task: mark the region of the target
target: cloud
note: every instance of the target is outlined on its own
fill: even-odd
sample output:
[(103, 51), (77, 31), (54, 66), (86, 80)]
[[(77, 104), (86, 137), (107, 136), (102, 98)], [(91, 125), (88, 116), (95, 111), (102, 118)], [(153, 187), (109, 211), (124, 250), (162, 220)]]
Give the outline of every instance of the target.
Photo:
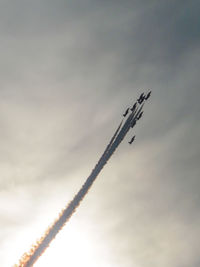
[[(44, 205), (56, 197), (67, 195), (66, 203), (80, 186), (103, 151), (113, 131), (120, 121), (123, 112), (143, 90), (153, 89), (152, 97), (149, 104), (145, 107), (144, 116), (134, 132), (137, 136), (134, 147), (130, 147), (124, 142), (105, 169), (80, 210), (80, 219), (88, 215), (95, 222), (94, 231), (101, 232), (113, 251), (110, 260), (116, 266), (167, 266), (173, 267), (198, 265), (198, 229), (199, 217), (198, 213), (199, 201), (199, 98), (199, 28), (198, 1), (86, 1), (81, 2), (75, 1), (2, 1), (0, 3), (1, 60), (0, 69), (0, 106), (1, 188), (0, 195), (7, 208), (1, 207), (1, 228), (8, 233), (7, 241), (12, 242), (12, 228), (17, 233), (22, 230), (19, 224), (28, 226), (29, 209), (34, 209), (36, 221), (40, 205)], [(13, 193), (17, 203), (27, 202), (27, 206), (22, 206), (20, 210), (9, 205)], [(27, 214), (27, 218), (15, 221), (16, 213), (21, 214), (22, 210)], [(118, 255), (116, 263), (112, 255)], [(3, 262), (8, 257), (5, 251)], [(15, 192), (21, 188), (20, 196)], [(76, 169), (76, 161), (81, 168)], [(6, 242), (2, 241), (2, 248)]]

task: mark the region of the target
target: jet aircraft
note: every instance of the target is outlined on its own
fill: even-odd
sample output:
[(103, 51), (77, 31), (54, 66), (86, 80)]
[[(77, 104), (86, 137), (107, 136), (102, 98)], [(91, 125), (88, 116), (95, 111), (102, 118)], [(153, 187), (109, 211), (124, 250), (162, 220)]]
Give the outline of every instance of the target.
[(131, 126), (132, 129), (136, 124), (136, 120), (134, 120)]
[(136, 109), (137, 103), (137, 101), (130, 110), (133, 111)]
[(138, 121), (142, 116), (143, 114), (143, 111), (142, 111), (137, 118)]
[(148, 93), (145, 97), (145, 101), (146, 100), (151, 96), (151, 91), (149, 92)]
[(130, 141), (127, 143), (132, 144), (135, 138), (135, 134)]
[(123, 115), (125, 118), (128, 113), (129, 109), (130, 108), (127, 108), (127, 109)]
[(138, 101), (139, 105), (140, 104), (144, 101), (145, 98), (144, 93), (142, 93), (137, 101)]

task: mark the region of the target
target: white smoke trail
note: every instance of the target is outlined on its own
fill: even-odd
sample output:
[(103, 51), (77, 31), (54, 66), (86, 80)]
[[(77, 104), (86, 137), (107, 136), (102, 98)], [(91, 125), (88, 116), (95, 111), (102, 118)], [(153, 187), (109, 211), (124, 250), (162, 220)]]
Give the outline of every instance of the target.
[(105, 150), (100, 159), (82, 187), (69, 204), (61, 213), (58, 218), (51, 227), (49, 227), (42, 238), (33, 246), (29, 252), (24, 254), (20, 260), (18, 265), (14, 265), (17, 267), (29, 267), (33, 266), (33, 265), (46, 249), (54, 238), (64, 225), (70, 218), (76, 210), (80, 203), (83, 199), (91, 187), (96, 178), (121, 142), (124, 138), (129, 130), (133, 121), (136, 121), (138, 115), (142, 109), (143, 104), (140, 109), (136, 109), (135, 111), (131, 113), (122, 127), (121, 126), (123, 121), (121, 122)]

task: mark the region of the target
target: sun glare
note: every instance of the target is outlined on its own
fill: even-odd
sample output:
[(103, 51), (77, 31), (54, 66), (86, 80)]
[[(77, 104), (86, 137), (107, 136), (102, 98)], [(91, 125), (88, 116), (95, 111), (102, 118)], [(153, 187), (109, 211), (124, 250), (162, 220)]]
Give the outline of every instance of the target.
[(38, 260), (34, 267), (42, 267), (46, 266), (51, 267), (55, 267), (56, 265), (62, 267), (66, 266), (75, 267), (94, 267), (95, 257), (95, 250), (94, 241), (89, 235), (87, 231), (78, 229), (76, 224), (73, 224), (69, 222), (61, 231), (57, 236), (55, 240), (52, 242), (50, 246)]
[[(48, 248), (41, 256), (34, 265), (34, 267), (56, 267), (54, 266), (64, 267), (68, 266), (73, 267), (112, 267), (108, 263), (109, 259), (108, 254), (108, 250), (104, 242), (100, 241), (97, 235), (93, 232), (91, 227), (87, 224), (81, 224), (73, 218), (72, 220), (68, 222), (52, 242)], [(27, 245), (26, 235), (21, 233), (22, 238), (21, 243), (22, 247), (27, 249), (24, 251), (28, 251), (31, 247)], [(29, 232), (32, 236), (36, 236), (36, 230), (33, 232)]]

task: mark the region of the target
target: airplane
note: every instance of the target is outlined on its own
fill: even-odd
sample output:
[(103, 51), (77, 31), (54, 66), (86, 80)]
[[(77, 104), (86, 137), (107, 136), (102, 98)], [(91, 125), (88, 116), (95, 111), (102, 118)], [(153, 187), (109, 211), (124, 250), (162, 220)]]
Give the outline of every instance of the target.
[(137, 103), (137, 101), (130, 110), (133, 111), (136, 109)]
[(151, 96), (151, 91), (149, 92), (148, 93), (145, 97), (145, 101), (146, 100)]
[(142, 116), (143, 114), (143, 111), (142, 111), (137, 118), (138, 121)]
[(135, 125), (136, 123), (136, 120), (134, 120), (131, 126), (132, 129)]
[(127, 143), (132, 144), (135, 138), (135, 134), (130, 141)]
[(127, 109), (123, 115), (125, 118), (128, 113), (129, 109), (130, 108), (127, 108)]
[(144, 93), (142, 93), (137, 101), (138, 101), (139, 105), (140, 104), (144, 101), (145, 98)]

